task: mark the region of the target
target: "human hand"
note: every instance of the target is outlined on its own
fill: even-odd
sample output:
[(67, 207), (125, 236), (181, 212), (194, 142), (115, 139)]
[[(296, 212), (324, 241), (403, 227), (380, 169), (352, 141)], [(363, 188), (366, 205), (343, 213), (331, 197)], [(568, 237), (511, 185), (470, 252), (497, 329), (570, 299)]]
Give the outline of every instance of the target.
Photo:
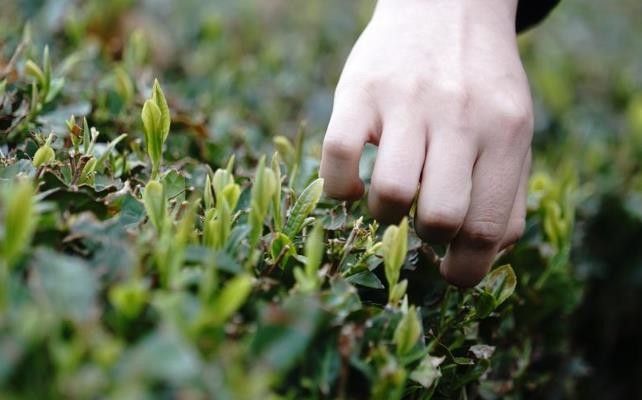
[(449, 282), (462, 287), (473, 286), (484, 277), (500, 249), (517, 241), (524, 230), (526, 193), (530, 162), (530, 145), (533, 127), (532, 108), (528, 82), (519, 57), (516, 41), (515, 22), (517, 0), (379, 0), (373, 18), (353, 48), (336, 89), (333, 112), (324, 141), (320, 172), (325, 181), (325, 191), (331, 197), (342, 199), (359, 199), (365, 189), (358, 172), (359, 159), (366, 141), (379, 145), (368, 197), (368, 206), (374, 217), (385, 223), (396, 223), (406, 214), (417, 196), (415, 224), (418, 235), (432, 244), (448, 244), (447, 253), (441, 265), (441, 273)]

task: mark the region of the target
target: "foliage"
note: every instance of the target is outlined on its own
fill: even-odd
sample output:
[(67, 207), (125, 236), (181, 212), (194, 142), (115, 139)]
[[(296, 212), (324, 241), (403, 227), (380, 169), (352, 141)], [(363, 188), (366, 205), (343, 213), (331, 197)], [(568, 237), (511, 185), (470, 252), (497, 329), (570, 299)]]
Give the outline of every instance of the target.
[[(601, 261), (618, 259), (601, 244), (587, 250), (614, 209), (622, 212), (628, 225), (612, 231), (627, 239), (642, 231), (639, 172), (635, 160), (642, 152), (641, 96), (633, 90), (617, 94), (634, 135), (618, 143), (581, 141), (565, 113), (575, 110), (571, 82), (579, 79), (572, 71), (557, 75), (554, 55), (545, 63), (529, 56), (538, 46), (528, 35), (521, 44), (532, 68), (537, 98), (542, 100), (551, 126), (543, 129), (536, 144), (537, 164), (530, 184), (528, 225), (524, 240), (498, 257), (495, 269), (476, 287), (467, 291), (447, 286), (437, 274), (441, 252), (416, 238), (411, 218), (397, 226), (381, 227), (368, 216), (363, 202), (339, 203), (323, 198), (317, 171), (322, 113), (315, 104), (326, 102), (348, 36), (357, 32), (357, 25), (341, 25), (361, 14), (361, 5), (325, 7), (315, 3), (292, 19), (281, 6), (232, 1), (215, 8), (187, 0), (179, 12), (170, 8), (145, 9), (126, 0), (108, 6), (96, 0), (68, 10), (61, 19), (24, 28), (21, 19), (0, 26), (0, 34), (7, 38), (0, 60), (0, 383), (0, 398), (123, 398), (196, 397), (232, 399), (283, 398), (376, 398), (381, 399), (570, 397), (582, 392), (578, 383), (588, 375), (582, 363), (592, 355), (576, 356), (570, 349), (574, 337), (571, 317), (582, 321), (583, 292), (590, 291)], [(145, 25), (143, 15), (171, 15), (176, 37), (155, 25)], [(42, 17), (27, 3), (7, 9), (40, 22)], [(131, 34), (126, 27), (129, 17), (144, 28)], [(580, 144), (598, 143), (582, 154), (570, 151)], [(276, 43), (266, 45), (261, 28), (269, 29)], [(274, 8), (293, 26), (281, 29)], [(616, 191), (608, 181), (624, 170)], [(563, 139), (550, 136), (561, 129), (569, 132)], [(40, 29), (48, 45), (34, 39)], [(168, 57), (161, 44), (173, 46)]]

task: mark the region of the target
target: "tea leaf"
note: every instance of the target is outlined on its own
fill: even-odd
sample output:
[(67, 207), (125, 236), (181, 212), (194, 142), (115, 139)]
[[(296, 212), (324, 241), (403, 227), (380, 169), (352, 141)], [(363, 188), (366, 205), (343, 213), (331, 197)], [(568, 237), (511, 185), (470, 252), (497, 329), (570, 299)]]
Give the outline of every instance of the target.
[(394, 333), (394, 342), (397, 347), (397, 354), (402, 355), (407, 354), (416, 344), (419, 339), (422, 332), (421, 322), (419, 320), (417, 315), (418, 313), (417, 309), (413, 306), (411, 306), (399, 322)]
[(384, 233), (382, 247), (386, 277), (391, 291), (399, 280), (400, 272), (406, 256), (407, 250), (408, 220), (405, 217), (398, 226), (389, 226)]
[(414, 381), (420, 384), (427, 389), (434, 385), (442, 375), (439, 367), (445, 359), (445, 357), (435, 357), (427, 354), (422, 360), (417, 368), (411, 372), (409, 378)]
[(152, 90), (152, 97), (151, 99), (155, 104), (157, 106), (160, 113), (158, 129), (161, 137), (161, 143), (164, 143), (169, 133), (171, 120), (169, 108), (164, 94), (157, 79), (154, 82)]
[(273, 208), (275, 231), (281, 231), (283, 227), (282, 209), (281, 200), (281, 193), (282, 189), (281, 180), (281, 176), (280, 161), (279, 152), (273, 154), (272, 161), (272, 169), (275, 175), (276, 187), (272, 200)]
[(306, 274), (309, 276), (316, 276), (321, 265), (324, 251), (324, 230), (321, 221), (317, 221), (308, 237), (305, 245), (306, 267)]
[(494, 304), (495, 308), (502, 304), (507, 299), (512, 295), (515, 290), (516, 284), (516, 277), (511, 265), (504, 265), (494, 269), (477, 285), (477, 289), (481, 290), (492, 295), (494, 299)]
[(234, 314), (243, 304), (251, 292), (252, 288), (252, 277), (246, 274), (242, 274), (236, 276), (227, 282), (221, 293), (220, 293), (215, 301), (212, 311), (214, 312), (213, 319), (217, 325), (224, 322)]
[(29, 181), (21, 180), (6, 187), (3, 191), (3, 214), (4, 220), (2, 236), (2, 256), (7, 266), (11, 267), (30, 244), (34, 232), (38, 221), (33, 188)]
[(36, 63), (31, 60), (27, 60), (25, 64), (25, 70), (27, 74), (28, 75), (33, 77), (37, 81), (40, 86), (44, 86), (45, 80), (45, 76), (42, 70)]
[(166, 196), (164, 186), (159, 182), (151, 179), (145, 187), (143, 195), (143, 199), (146, 211), (149, 218), (152, 223), (157, 230), (160, 230), (164, 223), (166, 211)]
[(283, 232), (290, 237), (294, 237), (301, 229), (304, 223), (305, 218), (309, 216), (311, 212), (315, 209), (323, 191), (323, 179), (319, 178), (311, 183), (301, 194), (293, 207)]
[(38, 168), (48, 164), (55, 160), (55, 153), (52, 147), (48, 145), (44, 145), (38, 149), (35, 154), (32, 162), (34, 167)]

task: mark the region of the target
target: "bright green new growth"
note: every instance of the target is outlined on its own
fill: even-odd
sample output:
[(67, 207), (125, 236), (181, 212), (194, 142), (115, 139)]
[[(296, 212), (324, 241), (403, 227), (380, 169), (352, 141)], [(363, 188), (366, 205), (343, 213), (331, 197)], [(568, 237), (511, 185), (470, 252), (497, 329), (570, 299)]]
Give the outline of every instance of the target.
[(38, 168), (48, 164), (55, 160), (55, 153), (51, 146), (47, 145), (44, 145), (38, 149), (34, 155), (32, 163), (34, 167)]
[(323, 191), (323, 179), (319, 178), (312, 182), (301, 194), (293, 207), (283, 232), (288, 236), (292, 237), (300, 232), (305, 222), (305, 220), (316, 207)]
[(159, 173), (162, 160), (163, 145), (168, 135), (170, 128), (170, 112), (165, 97), (157, 80), (155, 80), (152, 90), (152, 97), (144, 102), (141, 116), (144, 127), (147, 150), (152, 166), (152, 171), (151, 178), (156, 179)]
[(161, 230), (164, 223), (166, 211), (166, 196), (163, 184), (155, 180), (151, 180), (145, 187), (143, 195), (143, 200), (146, 212), (151, 222), (157, 230)]
[(236, 183), (233, 175), (230, 171), (232, 166), (228, 169), (218, 169), (214, 174), (213, 180), (208, 173), (204, 189), (204, 197), (205, 212), (203, 232), (203, 244), (214, 249), (221, 249), (227, 241), (231, 230), (234, 217), (233, 213), (237, 205), (240, 196), (241, 190), (240, 186)]
[(39, 148), (34, 155), (32, 162), (33, 166), (37, 168), (44, 166), (50, 163), (55, 160), (55, 153), (52, 147), (51, 148), (51, 144), (53, 137), (53, 133), (48, 136), (48, 137), (44, 145)]
[(271, 167), (274, 173), (275, 177), (276, 187), (272, 199), (272, 204), (274, 219), (274, 227), (277, 232), (280, 232), (283, 228), (283, 223), (281, 199), (282, 186), (281, 179), (281, 170), (280, 166), (281, 158), (278, 152), (274, 153), (272, 158)]
[(383, 237), (382, 246), (386, 278), (389, 286), (389, 302), (392, 304), (398, 302), (405, 293), (407, 283), (404, 281), (399, 284), (399, 278), (401, 269), (404, 263), (407, 251), (408, 231), (408, 221), (405, 217), (398, 226), (389, 226), (384, 233)]
[(80, 183), (90, 183), (93, 178), (94, 173), (97, 165), (97, 160), (96, 158), (92, 156), (85, 164), (81, 172), (80, 179)]
[(514, 293), (516, 287), (517, 281), (514, 271), (510, 265), (504, 265), (494, 269), (487, 274), (484, 278), (475, 288), (478, 294), (478, 298), (475, 307), (475, 311), (480, 318), (486, 318), (492, 311), (496, 309)]
[(251, 194), (251, 201), (249, 218), (250, 224), (250, 230), (249, 239), (250, 247), (254, 248), (258, 242), (263, 228), (263, 224), (268, 212), (272, 197), (276, 188), (276, 178), (274, 173), (271, 168), (266, 168), (265, 163), (265, 157), (262, 157), (259, 162), (256, 173), (254, 183)]
[(399, 322), (395, 330), (393, 338), (397, 350), (397, 354), (402, 355), (407, 354), (415, 346), (421, 335), (422, 330), (421, 323), (417, 315), (418, 312), (415, 306), (410, 306)]
[[(316, 121), (307, 135), (302, 128), (292, 141), (275, 133), (290, 132), (304, 113), (319, 107), (297, 96), (316, 92), (323, 87), (297, 84), (282, 107), (280, 94), (256, 86), (272, 77), (274, 68), (264, 68), (280, 54), (278, 43), (249, 61), (258, 68), (235, 68), (248, 58), (233, 41), (209, 40), (221, 27), (208, 21), (202, 32), (222, 64), (205, 76), (186, 76), (173, 84), (175, 104), (182, 104), (180, 125), (171, 125), (166, 101), (156, 81), (146, 101), (136, 89), (151, 68), (159, 74), (198, 71), (193, 65), (210, 65), (207, 52), (197, 51), (174, 58), (171, 69), (144, 65), (143, 36), (134, 33), (117, 58), (95, 56), (80, 68), (70, 68), (86, 51), (73, 52), (52, 70), (70, 79), (59, 100), (47, 104), (58, 88), (44, 55), (29, 67), (19, 55), (13, 72), (0, 80), (0, 99), (21, 101), (3, 120), (6, 142), (0, 150), (0, 195), (25, 175), (31, 177), (39, 222), (34, 240), (30, 235), (9, 266), (4, 265), (5, 197), (0, 197), (0, 322), (8, 363), (0, 378), (0, 397), (74, 398), (79, 397), (220, 397), (258, 399), (276, 397), (402, 399), (456, 398), (464, 396), (513, 397), (546, 389), (546, 380), (565, 374), (532, 372), (528, 365), (568, 344), (548, 322), (571, 312), (579, 295), (568, 256), (574, 229), (574, 208), (568, 205), (568, 181), (539, 171), (529, 194), (529, 228), (535, 233), (502, 255), (503, 262), (520, 262), (520, 286), (509, 266), (496, 268), (474, 289), (457, 290), (438, 277), (439, 258), (428, 244), (420, 244), (405, 222), (385, 232), (368, 214), (366, 202), (319, 201), (322, 184), (317, 178), (321, 140)], [(39, 151), (35, 168), (27, 158), (34, 153), (33, 132), (55, 132), (71, 111), (81, 116), (67, 119), (67, 130), (51, 151)], [(492, 361), (474, 349), (479, 346), (498, 347)], [(119, 133), (138, 129), (145, 129), (145, 141)], [(68, 34), (82, 37), (83, 16)], [(639, 227), (639, 213), (631, 214), (624, 225)], [(558, 356), (562, 367), (575, 358), (563, 351)], [(278, 152), (258, 164), (259, 157), (274, 147)], [(627, 200), (626, 207), (637, 210), (636, 197)], [(613, 174), (605, 160), (594, 163)], [(278, 77), (289, 83), (288, 70)], [(308, 57), (316, 71), (318, 58)], [(167, 141), (170, 128), (177, 137)], [(556, 168), (546, 162), (537, 168)], [(55, 46), (51, 55), (63, 55)], [(31, 47), (22, 54), (36, 54)]]
[(323, 260), (324, 246), (324, 231), (322, 221), (317, 221), (314, 226), (305, 244), (305, 252), (306, 260), (305, 271), (308, 276), (314, 276), (317, 274)]
[(1, 233), (1, 254), (3, 265), (8, 268), (12, 267), (25, 250), (30, 244), (37, 222), (37, 216), (34, 195), (34, 191), (31, 182), (21, 180), (6, 187), (3, 191), (2, 207), (3, 209), (3, 225), (4, 229)]
[(319, 289), (321, 282), (319, 275), (319, 269), (323, 260), (324, 246), (324, 233), (323, 224), (318, 220), (314, 226), (307, 239), (305, 245), (305, 266), (303, 270), (301, 267), (296, 267), (293, 272), (299, 288), (302, 292), (312, 292)]
[(211, 180), (209, 172), (206, 176), (206, 178), (203, 193), (203, 203), (205, 207), (206, 210), (213, 208), (215, 204), (214, 197), (212, 181)]
[(212, 309), (215, 314), (212, 317), (214, 324), (221, 324), (231, 317), (243, 304), (251, 292), (253, 278), (247, 274), (241, 274), (236, 276), (229, 281), (215, 300)]
[(120, 313), (131, 319), (139, 315), (143, 307), (149, 298), (149, 289), (142, 280), (131, 280), (112, 287), (108, 294), (109, 300)]

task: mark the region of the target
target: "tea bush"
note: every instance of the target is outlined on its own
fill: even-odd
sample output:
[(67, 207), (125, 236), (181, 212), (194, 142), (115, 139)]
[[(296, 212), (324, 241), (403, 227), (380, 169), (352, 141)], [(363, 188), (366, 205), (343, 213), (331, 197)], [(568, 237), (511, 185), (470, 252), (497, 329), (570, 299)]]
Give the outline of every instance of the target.
[[(10, 18), (0, 28), (4, 44), (0, 66), (0, 227), (0, 398), (218, 398), (222, 399), (359, 398), (395, 399), (575, 397), (591, 392), (587, 379), (598, 376), (595, 387), (608, 391), (628, 375), (615, 378), (591, 370), (608, 364), (608, 354), (591, 348), (604, 342), (620, 346), (619, 322), (635, 313), (636, 294), (640, 300), (639, 250), (629, 250), (642, 231), (639, 158), (642, 153), (641, 83), (622, 69), (619, 84), (603, 83), (610, 101), (589, 96), (605, 75), (569, 61), (544, 45), (556, 32), (522, 38), (523, 53), (531, 70), (541, 118), (535, 145), (538, 162), (530, 183), (528, 223), (524, 240), (499, 256), (494, 268), (477, 287), (465, 291), (446, 285), (437, 272), (443, 249), (430, 247), (415, 236), (412, 219), (384, 228), (369, 217), (363, 202), (341, 203), (322, 197), (322, 180), (317, 177), (320, 137), (330, 91), (358, 19), (367, 14), (367, 3), (311, 2), (297, 12), (279, 3), (241, 2), (207, 6), (197, 1), (146, 6), (125, 0), (108, 5), (92, 0), (82, 4), (22, 2), (1, 12)], [(585, 336), (581, 329), (596, 327), (592, 312), (611, 314), (615, 332)], [(618, 282), (630, 285), (629, 298), (615, 314), (608, 303), (592, 297), (618, 293)], [(585, 133), (624, 124), (628, 133), (616, 141)], [(621, 262), (623, 253), (631, 256), (607, 286), (605, 266)], [(366, 177), (373, 157), (369, 151), (362, 161)], [(625, 396), (635, 383), (628, 380), (616, 395)], [(157, 21), (168, 18), (173, 33)], [(605, 233), (615, 235), (615, 250)]]

